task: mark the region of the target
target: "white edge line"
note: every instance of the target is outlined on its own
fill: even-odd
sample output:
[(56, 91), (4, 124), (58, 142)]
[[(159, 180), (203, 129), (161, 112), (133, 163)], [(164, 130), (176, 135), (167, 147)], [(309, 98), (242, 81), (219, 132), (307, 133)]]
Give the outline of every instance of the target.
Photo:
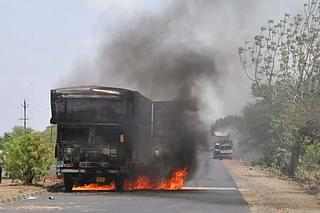
[(199, 186), (201, 187), (190, 187), (186, 186), (181, 188), (184, 190), (215, 190), (219, 191), (217, 190), (224, 191), (241, 191), (240, 189), (233, 187), (205, 187)]

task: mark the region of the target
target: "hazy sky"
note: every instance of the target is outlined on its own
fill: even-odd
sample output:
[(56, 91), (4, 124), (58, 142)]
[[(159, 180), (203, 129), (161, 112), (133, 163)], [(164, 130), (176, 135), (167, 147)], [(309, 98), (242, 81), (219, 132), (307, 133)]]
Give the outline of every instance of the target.
[[(169, 0), (49, 0), (0, 0), (0, 101), (0, 135), (16, 126), (24, 124), (19, 120), (23, 115), (23, 110), (21, 106), (25, 97), (28, 102), (28, 126), (40, 131), (49, 125), (50, 113), (50, 104), (49, 99), (50, 89), (58, 87), (60, 82), (69, 74), (76, 64), (83, 63), (90, 63), (95, 57), (100, 40), (107, 37), (115, 29), (132, 17), (147, 12), (156, 14), (169, 4)], [(249, 28), (242, 31), (252, 32), (252, 36), (269, 18), (278, 18), (286, 12), (291, 12), (303, 7), (304, 0), (258, 0), (261, 4), (259, 8), (260, 12), (254, 15), (248, 14), (247, 21), (253, 24), (248, 24)]]

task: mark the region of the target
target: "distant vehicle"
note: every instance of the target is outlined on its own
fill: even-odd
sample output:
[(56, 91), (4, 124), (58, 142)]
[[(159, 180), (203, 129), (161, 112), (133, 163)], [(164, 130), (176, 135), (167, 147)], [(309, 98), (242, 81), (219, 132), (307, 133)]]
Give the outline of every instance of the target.
[(213, 158), (216, 159), (232, 159), (233, 151), (233, 143), (231, 139), (230, 141), (230, 137), (228, 134), (224, 134), (216, 132), (214, 134), (214, 141), (213, 154)]
[(57, 124), (57, 137), (55, 153), (57, 160), (57, 173), (64, 177), (64, 185), (66, 191), (71, 191), (74, 184), (101, 183), (108, 183), (115, 182), (117, 190), (122, 190), (125, 179), (133, 169), (143, 165), (150, 159), (152, 154), (151, 147), (151, 129), (152, 101), (135, 91), (117, 88), (94, 86), (83, 86), (79, 87), (71, 87), (51, 90), (51, 110), (52, 112), (51, 123)]

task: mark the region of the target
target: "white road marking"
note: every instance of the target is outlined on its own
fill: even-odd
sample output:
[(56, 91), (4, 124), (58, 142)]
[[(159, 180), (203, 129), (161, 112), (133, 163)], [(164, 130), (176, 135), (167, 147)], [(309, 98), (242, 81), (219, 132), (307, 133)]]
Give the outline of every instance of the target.
[(201, 186), (197, 187), (192, 186), (190, 187), (186, 186), (181, 188), (184, 190), (213, 190), (220, 191), (218, 190), (223, 191), (237, 191), (240, 189), (233, 187), (205, 187)]

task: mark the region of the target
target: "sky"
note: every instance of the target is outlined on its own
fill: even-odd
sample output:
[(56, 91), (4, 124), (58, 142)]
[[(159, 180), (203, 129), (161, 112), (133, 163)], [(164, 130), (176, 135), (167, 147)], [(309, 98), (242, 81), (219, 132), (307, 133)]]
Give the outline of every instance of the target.
[[(170, 0), (63, 0), (0, 0), (0, 101), (0, 135), (11, 130), (15, 126), (24, 124), (19, 119), (23, 117), (22, 103), (25, 98), (28, 104), (27, 112), (28, 116), (28, 126), (36, 130), (44, 130), (50, 123), (50, 89), (59, 87), (61, 82), (71, 73), (78, 64), (90, 64), (95, 58), (102, 40), (107, 39), (115, 29), (120, 27), (133, 17), (145, 13), (156, 14), (169, 5)], [(261, 3), (259, 15), (249, 15), (246, 19), (249, 23), (248, 28), (242, 30), (253, 37), (255, 32), (259, 30), (258, 26), (262, 25), (270, 18), (278, 18), (286, 12), (296, 12), (303, 6), (304, 0), (259, 0)]]

